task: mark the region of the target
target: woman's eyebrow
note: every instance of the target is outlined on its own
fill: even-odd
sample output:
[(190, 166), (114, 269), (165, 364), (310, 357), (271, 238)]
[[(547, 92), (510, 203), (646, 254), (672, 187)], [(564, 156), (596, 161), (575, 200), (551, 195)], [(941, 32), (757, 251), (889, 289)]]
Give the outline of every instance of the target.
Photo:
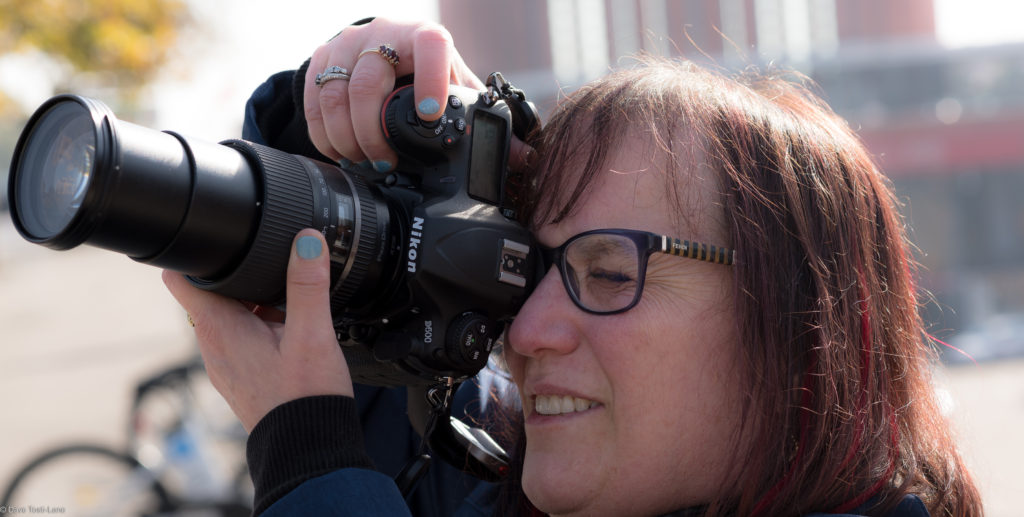
[(593, 236), (573, 246), (574, 250), (574, 255), (582, 255), (590, 257), (607, 254), (610, 252), (615, 252), (623, 250), (630, 251), (630, 246), (625, 242), (617, 239), (613, 239), (603, 235), (601, 236)]

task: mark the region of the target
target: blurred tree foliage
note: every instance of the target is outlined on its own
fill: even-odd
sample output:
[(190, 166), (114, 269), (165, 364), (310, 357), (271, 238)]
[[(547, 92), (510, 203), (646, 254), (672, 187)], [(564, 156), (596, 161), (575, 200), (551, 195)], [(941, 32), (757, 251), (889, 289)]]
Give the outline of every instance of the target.
[(191, 22), (185, 0), (0, 0), (0, 54), (19, 51), (38, 50), (70, 66), (73, 73), (102, 74), (105, 82), (120, 89), (130, 97), (136, 89), (144, 85), (167, 60), (179, 34)]
[(0, 114), (1, 114), (11, 109), (13, 103), (6, 94), (2, 91), (0, 91)]

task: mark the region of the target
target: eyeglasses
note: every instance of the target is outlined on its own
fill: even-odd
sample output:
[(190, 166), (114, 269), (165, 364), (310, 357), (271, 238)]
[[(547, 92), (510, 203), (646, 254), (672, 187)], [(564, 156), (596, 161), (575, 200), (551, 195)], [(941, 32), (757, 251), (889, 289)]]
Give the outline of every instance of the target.
[(566, 290), (575, 304), (581, 309), (591, 314), (615, 314), (629, 310), (637, 304), (641, 296), (649, 257), (657, 252), (725, 265), (733, 265), (735, 251), (691, 241), (683, 241), (645, 231), (618, 229), (599, 229), (581, 233), (570, 238), (558, 248), (540, 248), (546, 272), (554, 264), (558, 266)]

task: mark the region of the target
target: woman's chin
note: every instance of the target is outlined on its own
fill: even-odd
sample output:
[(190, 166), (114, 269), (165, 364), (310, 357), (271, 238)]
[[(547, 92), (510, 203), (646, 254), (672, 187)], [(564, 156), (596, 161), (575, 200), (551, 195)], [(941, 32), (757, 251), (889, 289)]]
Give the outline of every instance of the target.
[(550, 515), (588, 515), (587, 508), (592, 508), (595, 502), (593, 491), (588, 489), (584, 472), (570, 473), (566, 472), (556, 473), (556, 469), (547, 468), (537, 464), (543, 462), (530, 462), (528, 458), (524, 465), (524, 471), (522, 481), (523, 491), (532, 504), (538, 509)]
[(582, 501), (565, 493), (565, 489), (560, 489), (550, 485), (531, 490), (524, 485), (524, 492), (527, 497), (534, 507), (548, 515), (553, 516), (575, 516), (586, 515), (586, 511), (587, 505)]

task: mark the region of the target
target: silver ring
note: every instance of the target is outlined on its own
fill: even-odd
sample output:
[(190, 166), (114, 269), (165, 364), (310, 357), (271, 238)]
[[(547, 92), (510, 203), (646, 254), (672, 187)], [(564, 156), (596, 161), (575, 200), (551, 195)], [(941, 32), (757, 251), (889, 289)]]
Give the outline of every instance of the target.
[(378, 54), (390, 64), (396, 67), (399, 63), (399, 53), (389, 44), (383, 44), (374, 48), (369, 48), (360, 52), (357, 57), (357, 61), (366, 54), (371, 53)]
[(339, 66), (328, 66), (323, 72), (316, 75), (315, 80), (315, 84), (321, 88), (326, 82), (337, 79), (347, 80), (351, 77), (347, 69)]

